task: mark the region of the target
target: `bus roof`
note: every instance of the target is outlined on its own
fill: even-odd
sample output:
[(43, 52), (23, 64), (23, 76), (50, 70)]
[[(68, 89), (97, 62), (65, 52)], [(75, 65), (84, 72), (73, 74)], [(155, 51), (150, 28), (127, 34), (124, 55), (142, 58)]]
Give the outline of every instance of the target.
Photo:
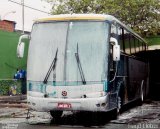
[(61, 14), (59, 15), (55, 15), (40, 19), (38, 19), (34, 22), (37, 23), (45, 22), (64, 21), (73, 21), (73, 20), (77, 21), (86, 20), (101, 21), (107, 21), (114, 22), (114, 21), (121, 25), (122, 26), (133, 34), (137, 37), (141, 39), (142, 40), (147, 43), (143, 38), (136, 33), (129, 27), (124, 24), (116, 18), (115, 17), (111, 15), (101, 14)]
[(59, 15), (55, 15), (40, 19), (36, 20), (36, 22), (40, 22), (55, 21), (61, 21), (76, 20), (98, 20), (105, 21), (103, 20), (113, 19), (114, 17), (110, 15), (96, 14), (63, 14)]

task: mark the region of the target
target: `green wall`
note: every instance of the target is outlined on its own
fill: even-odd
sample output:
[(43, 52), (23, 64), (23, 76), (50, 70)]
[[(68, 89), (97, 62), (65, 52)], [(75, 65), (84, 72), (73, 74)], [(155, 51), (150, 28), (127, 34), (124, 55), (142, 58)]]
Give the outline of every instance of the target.
[(28, 41), (27, 40), (24, 42), (27, 42), (25, 45), (25, 51), (24, 58), (22, 59), (17, 58), (16, 52), (17, 46), (19, 39), (20, 34), (19, 34), (15, 32), (10, 32), (0, 31), (0, 79), (13, 79), (13, 77), (18, 67), (20, 69), (25, 69), (26, 71), (27, 58), (28, 46)]

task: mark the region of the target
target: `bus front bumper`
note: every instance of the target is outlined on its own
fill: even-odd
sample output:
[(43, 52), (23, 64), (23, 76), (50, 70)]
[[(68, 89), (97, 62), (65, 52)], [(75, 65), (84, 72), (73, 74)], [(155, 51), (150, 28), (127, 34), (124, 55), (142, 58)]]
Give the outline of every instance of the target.
[(27, 96), (27, 100), (30, 108), (37, 111), (49, 111), (54, 110), (71, 111), (107, 111), (109, 106), (108, 101), (108, 95), (104, 95), (106, 96), (95, 98), (73, 98), (75, 99), (67, 98), (46, 98), (31, 96)]

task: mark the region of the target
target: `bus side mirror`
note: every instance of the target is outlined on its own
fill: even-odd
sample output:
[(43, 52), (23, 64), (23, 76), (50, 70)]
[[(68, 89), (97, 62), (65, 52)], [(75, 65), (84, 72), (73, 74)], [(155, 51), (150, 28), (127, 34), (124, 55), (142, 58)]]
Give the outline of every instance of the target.
[(113, 61), (119, 61), (120, 59), (120, 45), (114, 45), (113, 48)]
[(17, 57), (19, 58), (23, 58), (24, 54), (24, 49), (25, 45), (24, 42), (20, 42), (22, 43), (18, 44), (17, 49)]
[(23, 35), (21, 36), (20, 36), (17, 48), (17, 57), (19, 58), (23, 58), (24, 52), (25, 43), (21, 41), (23, 40), (21, 39), (29, 39), (29, 35)]
[(113, 47), (113, 61), (119, 61), (120, 59), (120, 45), (118, 45), (118, 42), (116, 38), (111, 37), (110, 40), (110, 42), (114, 44)]

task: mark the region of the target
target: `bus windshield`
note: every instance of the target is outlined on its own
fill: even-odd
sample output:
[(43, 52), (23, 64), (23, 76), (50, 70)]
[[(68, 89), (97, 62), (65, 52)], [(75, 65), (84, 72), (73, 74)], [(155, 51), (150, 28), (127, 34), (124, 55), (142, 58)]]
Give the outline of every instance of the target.
[(82, 82), (81, 73), (79, 67), (77, 63), (76, 53), (78, 52), (78, 56), (86, 83), (89, 82), (94, 82), (101, 81), (106, 79), (108, 58), (108, 49), (109, 43), (107, 43), (108, 39), (108, 33), (109, 27), (108, 23), (104, 22), (94, 21), (70, 21), (66, 22), (59, 22), (41, 23), (37, 23), (33, 25), (29, 49), (27, 69), (27, 79), (31, 81), (43, 81), (51, 65), (56, 53), (57, 48), (58, 52), (55, 70), (51, 72), (50, 76), (48, 78), (48, 82), (51, 81), (56, 80), (56, 82)]

